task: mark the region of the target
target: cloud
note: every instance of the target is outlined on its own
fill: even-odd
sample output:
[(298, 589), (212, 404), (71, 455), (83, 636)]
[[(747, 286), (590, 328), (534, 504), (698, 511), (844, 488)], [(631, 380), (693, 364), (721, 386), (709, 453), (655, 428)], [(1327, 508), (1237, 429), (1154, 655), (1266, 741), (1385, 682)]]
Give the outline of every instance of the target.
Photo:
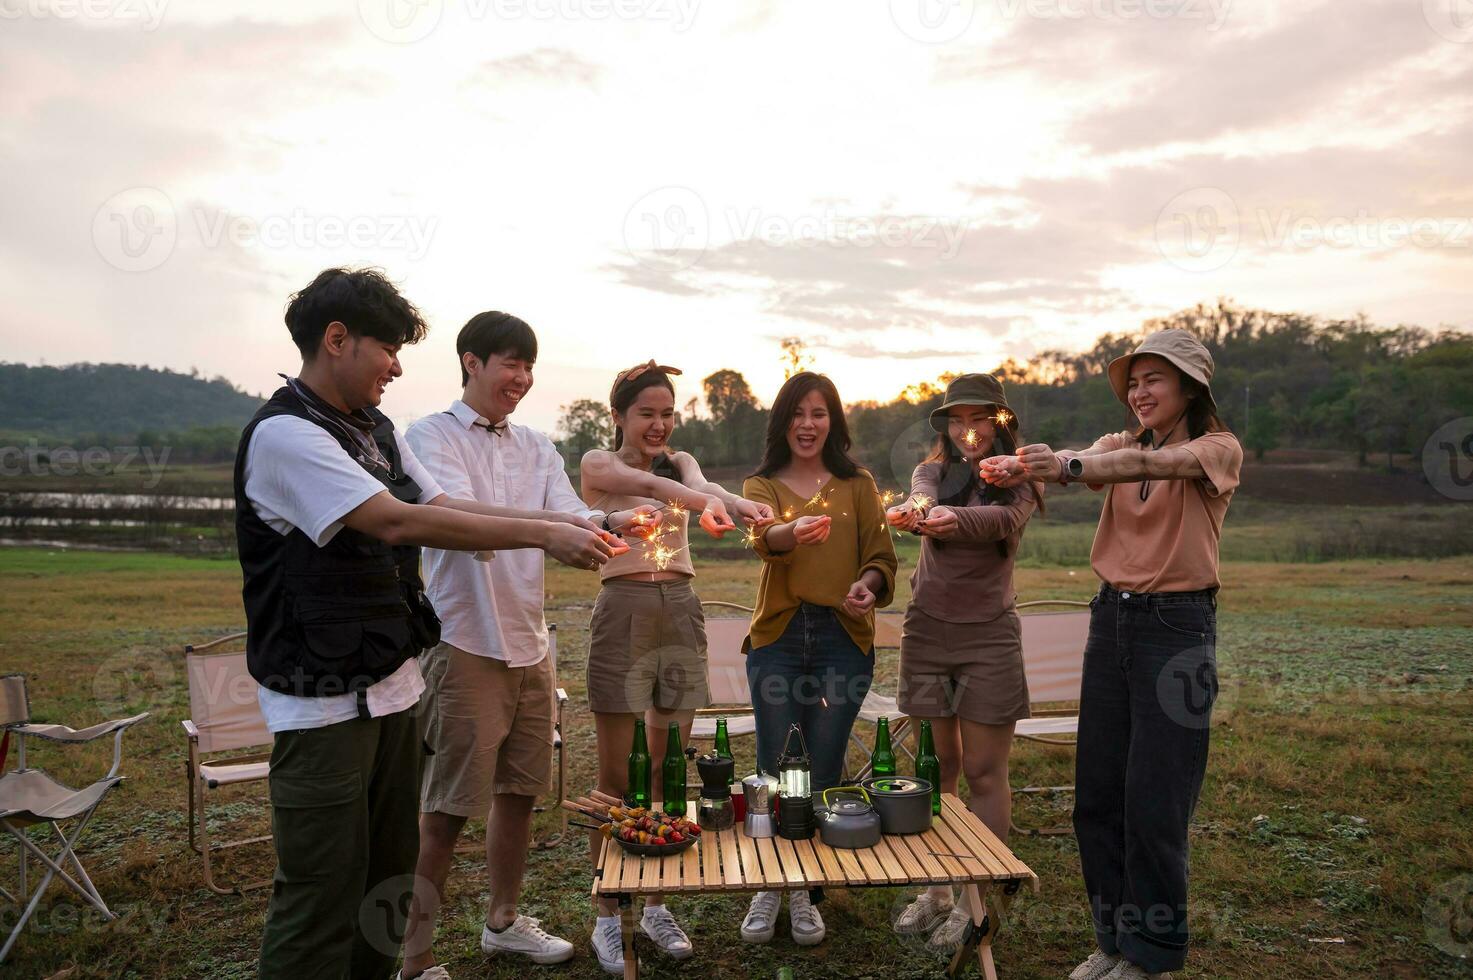
[(541, 48), (488, 61), (479, 66), (466, 84), (472, 86), (501, 87), (523, 85), (573, 84), (596, 91), (605, 73), (604, 68), (582, 58), (570, 50), (550, 47)]

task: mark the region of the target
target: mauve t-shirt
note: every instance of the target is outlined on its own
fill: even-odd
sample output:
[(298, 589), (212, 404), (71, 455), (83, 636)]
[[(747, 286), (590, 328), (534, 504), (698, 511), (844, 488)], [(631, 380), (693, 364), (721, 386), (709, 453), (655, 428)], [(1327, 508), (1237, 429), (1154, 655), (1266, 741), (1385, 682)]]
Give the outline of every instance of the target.
[[(1137, 592), (1174, 592), (1203, 590), (1221, 586), (1218, 575), (1219, 549), (1223, 520), (1239, 478), (1244, 451), (1232, 432), (1208, 432), (1195, 439), (1179, 438), (1165, 445), (1188, 450), (1201, 464), (1206, 477), (1190, 479), (1152, 479), (1146, 500), (1140, 500), (1141, 482), (1109, 485), (1092, 549), (1091, 568), (1101, 580), (1119, 590)], [(1091, 448), (1099, 453), (1128, 448), (1142, 448), (1129, 431), (1105, 435)]]

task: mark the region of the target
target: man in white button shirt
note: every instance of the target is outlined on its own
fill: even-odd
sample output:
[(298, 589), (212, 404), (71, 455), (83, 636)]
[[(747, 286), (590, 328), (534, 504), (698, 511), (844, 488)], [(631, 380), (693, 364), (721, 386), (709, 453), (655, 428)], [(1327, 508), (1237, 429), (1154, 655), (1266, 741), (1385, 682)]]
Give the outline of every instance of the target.
[[(448, 975), (436, 962), (430, 942), (457, 836), (469, 817), (486, 817), (486, 863), (491, 890), (480, 940), (483, 952), (523, 954), (536, 963), (559, 963), (573, 956), (572, 944), (541, 929), (538, 920), (517, 914), (534, 802), (550, 786), (555, 680), (543, 610), (544, 559), (537, 550), (500, 550), (494, 558), (427, 548), (423, 559), (429, 595), (443, 622), (441, 644), (420, 656), (429, 691), (427, 741), (433, 753), (426, 764), (420, 822), (419, 879), (406, 933), (403, 977), (438, 980)], [(502, 312), (485, 312), (472, 317), (457, 337), (463, 392), (447, 411), (423, 418), (409, 428), (406, 439), (448, 496), (501, 507), (569, 513), (614, 529), (629, 525), (634, 511), (608, 515), (588, 509), (570, 485), (557, 447), (543, 433), (507, 421), (531, 388), (538, 341), (526, 322)]]
[(423, 742), (416, 706), (424, 687), (415, 654), (438, 639), (439, 623), (423, 594), (418, 573), (419, 545), (474, 551), (504, 548), (542, 549), (570, 565), (595, 569), (617, 550), (603, 533), (577, 517), (555, 519), (480, 505), (444, 494), (377, 407), (386, 386), (402, 373), (397, 356), (401, 345), (420, 341), (428, 329), (418, 312), (380, 273), (329, 268), (291, 299), (285, 321), (304, 362), (253, 418), (242, 434), (235, 465), (236, 528), (248, 629), (247, 658), (267, 727), (274, 733), (270, 786), (277, 865), (261, 948), (259, 976), (273, 980), (383, 980), (392, 973), (400, 941), (384, 915), (405, 907), (417, 850), (415, 816)]

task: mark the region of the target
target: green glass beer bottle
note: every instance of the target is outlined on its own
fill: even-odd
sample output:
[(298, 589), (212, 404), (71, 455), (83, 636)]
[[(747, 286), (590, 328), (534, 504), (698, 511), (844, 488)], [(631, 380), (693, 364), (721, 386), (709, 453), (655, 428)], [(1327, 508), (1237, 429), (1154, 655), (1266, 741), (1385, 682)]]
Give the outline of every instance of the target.
[(714, 754), (722, 758), (733, 759), (729, 741), (729, 736), (725, 717), (718, 717), (714, 743)]
[(670, 816), (682, 816), (686, 813), (687, 773), (687, 761), (684, 753), (679, 725), (671, 721), (668, 731), (667, 742), (663, 764), (663, 812)]
[(652, 800), (652, 761), (649, 751), (643, 718), (637, 718), (636, 722), (631, 752), (628, 758), (628, 785), (625, 795), (625, 804), (632, 808), (637, 807), (650, 808)]
[(924, 720), (920, 724), (920, 730), (918, 750), (915, 762), (915, 775), (920, 779), (927, 780), (931, 785), (931, 803), (933, 815), (941, 815), (940, 759), (935, 755), (934, 740), (931, 723)]
[(876, 778), (885, 777), (893, 777), (897, 775), (896, 758), (892, 749), (889, 729), (888, 718), (880, 717), (877, 724), (877, 732), (875, 744), (871, 759), (871, 766), (872, 776)]

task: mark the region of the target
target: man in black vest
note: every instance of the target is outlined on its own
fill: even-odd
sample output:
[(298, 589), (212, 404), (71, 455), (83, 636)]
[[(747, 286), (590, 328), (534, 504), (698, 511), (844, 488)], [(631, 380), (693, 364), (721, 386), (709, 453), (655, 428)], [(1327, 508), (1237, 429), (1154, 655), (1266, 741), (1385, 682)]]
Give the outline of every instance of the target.
[(398, 351), (428, 332), (420, 313), (378, 272), (328, 269), (292, 298), (284, 318), (304, 364), (244, 428), (235, 463), (236, 525), (248, 627), (247, 656), (263, 715), (274, 736), (270, 785), (277, 864), (260, 956), (260, 976), (285, 980), (381, 980), (393, 972), (414, 881), (422, 739), (416, 708), (424, 686), (415, 657), (438, 640), (439, 624), (422, 590), (418, 567), (420, 546), (473, 552), (535, 547), (572, 566), (595, 569), (623, 546), (579, 517), (489, 507), (445, 496), (377, 407), (387, 385), (401, 374)]

